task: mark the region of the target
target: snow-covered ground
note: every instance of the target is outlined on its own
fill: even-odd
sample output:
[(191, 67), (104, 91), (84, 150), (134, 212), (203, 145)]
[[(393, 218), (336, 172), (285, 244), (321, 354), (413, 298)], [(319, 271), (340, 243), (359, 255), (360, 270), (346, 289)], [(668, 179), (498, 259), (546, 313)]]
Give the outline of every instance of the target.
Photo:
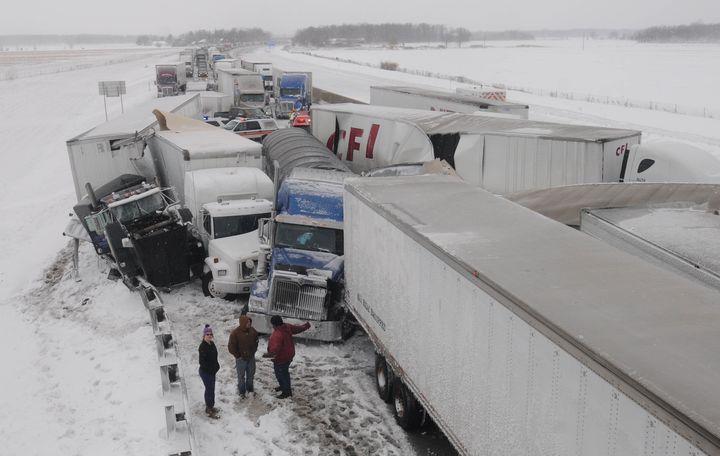
[[(126, 80), (128, 93), (124, 100), (125, 110), (154, 97), (154, 63), (173, 60), (178, 52), (166, 49), (118, 49), (80, 57), (76, 66), (63, 59), (14, 63), (14, 78), (0, 81), (0, 99), (7, 115), (0, 124), (4, 160), (0, 172), (0, 209), (5, 215), (0, 222), (0, 314), (5, 324), (0, 334), (0, 353), (5, 363), (0, 375), (0, 455), (166, 454), (169, 447), (164, 438), (163, 403), (152, 329), (142, 301), (119, 283), (106, 280), (106, 270), (86, 245), (81, 251), (81, 282), (72, 280), (68, 239), (61, 235), (75, 198), (64, 141), (105, 121), (103, 98), (97, 94), (98, 80)], [(182, 369), (186, 377), (197, 454), (275, 455), (318, 454), (413, 454), (413, 444), (395, 424), (389, 409), (374, 392), (372, 346), (363, 335), (344, 345), (300, 343), (292, 372), (296, 397), (280, 404), (272, 396), (273, 377), (270, 363), (258, 360), (257, 396), (244, 401), (236, 399), (233, 363), (224, 346), (236, 323), (240, 305), (203, 297), (197, 282), (163, 295), (179, 346)], [(611, 96), (652, 97), (650, 86), (661, 87), (662, 101), (695, 104), (699, 94), (710, 109), (720, 109), (713, 79), (692, 78), (692, 87), (687, 86), (687, 54), (698, 54), (693, 71), (718, 74), (717, 45), (654, 46), (663, 66), (634, 65), (637, 74), (605, 80), (603, 74), (589, 72), (565, 87), (563, 71), (575, 71), (628, 50), (603, 47), (601, 56), (590, 58), (577, 49), (571, 53), (564, 47), (494, 49), (496, 63), (466, 55), (479, 49), (419, 51), (314, 51), (359, 60), (358, 53), (376, 53), (368, 61), (393, 60), (405, 67), (541, 89), (585, 92)], [(720, 120), (511, 91), (509, 99), (530, 104), (534, 119), (638, 128), (644, 131), (643, 141), (678, 139), (718, 152), (720, 148)], [(411, 84), (453, 89), (457, 83), (273, 50), (262, 55), (285, 67), (313, 71), (316, 86), (367, 102), (370, 85)], [(213, 422), (202, 414), (202, 385), (196, 374), (197, 348), (203, 323), (213, 324), (222, 359), (217, 395), (223, 418)], [(119, 99), (108, 99), (108, 116), (120, 114)], [(529, 58), (531, 71), (522, 69)]]

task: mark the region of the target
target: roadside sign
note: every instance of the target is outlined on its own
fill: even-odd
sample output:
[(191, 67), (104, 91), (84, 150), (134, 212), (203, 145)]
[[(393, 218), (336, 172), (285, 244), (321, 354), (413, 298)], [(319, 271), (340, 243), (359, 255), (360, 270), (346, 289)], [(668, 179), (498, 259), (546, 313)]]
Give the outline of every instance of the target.
[(99, 94), (103, 96), (104, 103), (105, 107), (105, 111), (106, 121), (107, 121), (107, 106), (106, 97), (120, 97), (121, 107), (122, 112), (124, 113), (124, 109), (122, 95), (126, 94), (126, 90), (125, 81), (99, 81), (98, 84)]
[(99, 94), (108, 97), (118, 97), (122, 95), (126, 94), (126, 90), (125, 81), (98, 81)]

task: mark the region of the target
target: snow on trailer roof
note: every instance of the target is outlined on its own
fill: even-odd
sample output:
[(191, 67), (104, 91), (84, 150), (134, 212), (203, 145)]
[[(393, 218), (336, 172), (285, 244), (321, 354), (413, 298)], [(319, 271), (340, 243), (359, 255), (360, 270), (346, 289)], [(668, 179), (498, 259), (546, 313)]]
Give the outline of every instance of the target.
[(429, 135), (440, 134), (465, 133), (470, 134), (494, 134), (520, 136), (527, 136), (552, 139), (562, 139), (586, 142), (602, 142), (641, 135), (641, 131), (590, 126), (564, 124), (517, 119), (492, 117), (481, 114), (469, 114), (420, 110), (348, 103), (330, 104), (314, 106), (313, 111), (326, 111), (344, 114), (352, 114), (375, 118), (404, 122), (415, 125)]
[(174, 112), (184, 105), (192, 101), (196, 97), (200, 97), (196, 92), (195, 94), (156, 98), (148, 101), (137, 106), (114, 119), (108, 121), (67, 141), (69, 142), (100, 138), (110, 136), (133, 136), (136, 132), (140, 133), (157, 125), (157, 121), (155, 116), (152, 111), (156, 109), (163, 111)]
[(212, 130), (175, 131), (170, 130), (166, 131), (157, 131), (154, 136), (172, 143), (183, 149), (184, 160), (188, 160), (210, 158), (225, 156), (231, 151), (237, 153), (261, 155), (262, 146), (258, 143), (220, 128), (212, 127)]
[(218, 68), (217, 71), (227, 73), (233, 75), (238, 75), (257, 74), (259, 74), (253, 71), (252, 71), (242, 68)]
[(635, 207), (622, 208), (590, 209), (589, 212), (649, 242), (679, 255), (704, 269), (708, 270), (716, 275), (720, 275), (720, 217), (713, 212), (690, 208), (668, 207), (641, 208)]
[(440, 99), (447, 101), (473, 105), (481, 109), (486, 109), (489, 107), (519, 107), (530, 108), (525, 104), (497, 100), (481, 98), (477, 96), (468, 95), (418, 87), (406, 86), (371, 86), (371, 89), (377, 89), (416, 95), (427, 96)]
[[(720, 450), (720, 396), (716, 393), (720, 378), (720, 357), (717, 353), (718, 333), (720, 326), (720, 300), (717, 292), (608, 246), (602, 242), (500, 197), (447, 176), (385, 177), (346, 179), (345, 189), (360, 198), (444, 262), (493, 295), (502, 303), (546, 334), (550, 334), (613, 383), (621, 385), (654, 414), (660, 413), (688, 430), (715, 450)], [(469, 217), (468, 214), (487, 214), (482, 217)]]

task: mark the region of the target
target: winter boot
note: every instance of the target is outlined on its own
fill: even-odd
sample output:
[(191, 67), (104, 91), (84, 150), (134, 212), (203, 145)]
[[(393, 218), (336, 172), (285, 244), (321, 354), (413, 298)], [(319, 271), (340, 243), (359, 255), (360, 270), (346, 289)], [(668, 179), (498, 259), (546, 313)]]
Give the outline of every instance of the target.
[(274, 391), (278, 392), (282, 391), (282, 387), (278, 386), (274, 388)]
[(206, 407), (205, 411), (208, 417), (215, 419), (219, 418), (218, 411), (216, 408), (212, 407)]
[(290, 391), (284, 391), (278, 396), (276, 397), (279, 399), (284, 399), (290, 397), (292, 397), (292, 392)]

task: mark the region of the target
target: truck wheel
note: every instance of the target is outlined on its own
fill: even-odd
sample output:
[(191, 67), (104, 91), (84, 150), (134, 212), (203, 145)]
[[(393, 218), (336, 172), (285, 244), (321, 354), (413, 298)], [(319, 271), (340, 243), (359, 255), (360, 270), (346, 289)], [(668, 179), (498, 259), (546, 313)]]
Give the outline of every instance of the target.
[(236, 300), (236, 295), (227, 293), (222, 293), (215, 290), (213, 278), (212, 273), (208, 272), (202, 276), (202, 289), (205, 296), (223, 299), (230, 301)]
[(388, 403), (392, 402), (393, 397), (388, 365), (384, 357), (380, 354), (376, 354), (375, 363), (375, 374), (376, 386), (379, 397), (385, 402)]
[(343, 341), (349, 339), (356, 332), (357, 324), (354, 318), (347, 310), (341, 320), (341, 337)]
[(410, 431), (418, 429), (422, 421), (422, 408), (412, 393), (400, 379), (397, 377), (393, 383), (393, 398), (396, 423), (405, 430)]

